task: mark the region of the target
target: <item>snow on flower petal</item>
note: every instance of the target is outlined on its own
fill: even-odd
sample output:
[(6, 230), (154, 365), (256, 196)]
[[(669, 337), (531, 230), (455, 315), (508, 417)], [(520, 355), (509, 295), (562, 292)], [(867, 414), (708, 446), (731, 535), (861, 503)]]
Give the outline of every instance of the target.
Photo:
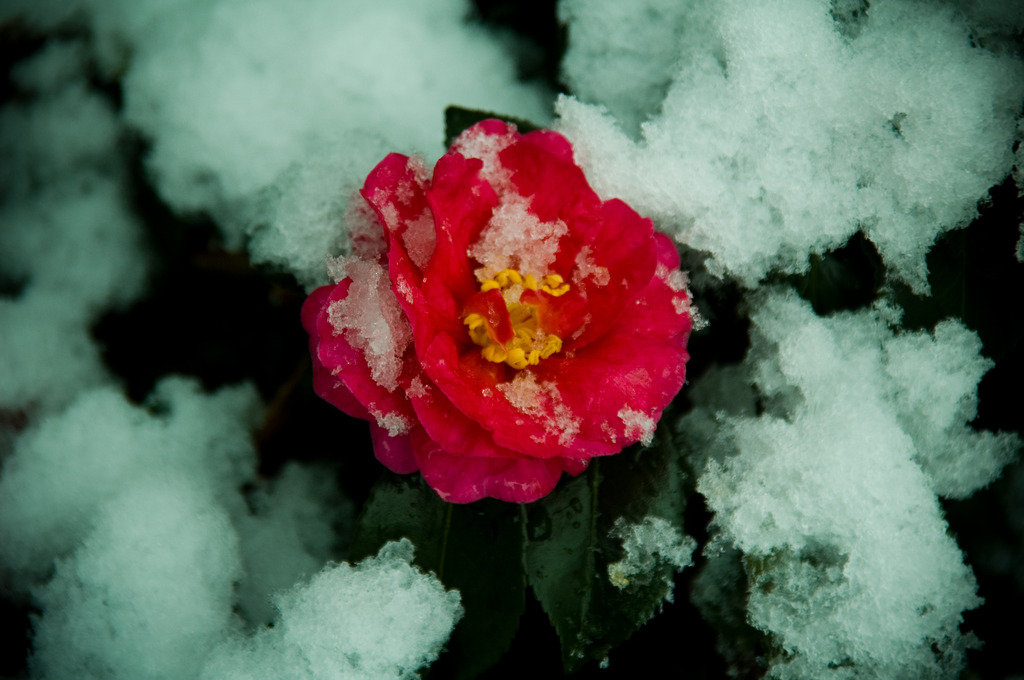
[(661, 413), (685, 382), (686, 342), (692, 326), (690, 300), (674, 246), (621, 200), (600, 200), (574, 161), (570, 143), (556, 132), (541, 131), (520, 135), (514, 126), (492, 118), (463, 131), (429, 175), (421, 160), (392, 153), (370, 173), (361, 193), (365, 202), (353, 212), (364, 238), (376, 242), (372, 232), (378, 228), (386, 247), (362, 249), (333, 269), (346, 277), (313, 293), (302, 310), (314, 360), (314, 387), (320, 396), (351, 415), (370, 420), (377, 459), (396, 472), (419, 471), (442, 498), (455, 503), (493, 497), (512, 502), (530, 502), (551, 492), (562, 473), (580, 474), (594, 456), (615, 454), (636, 441), (648, 443)]

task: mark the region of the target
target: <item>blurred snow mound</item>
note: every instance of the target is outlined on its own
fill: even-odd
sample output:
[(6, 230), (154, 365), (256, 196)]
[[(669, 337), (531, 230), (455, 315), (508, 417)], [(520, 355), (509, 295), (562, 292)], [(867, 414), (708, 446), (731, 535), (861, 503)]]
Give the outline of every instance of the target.
[(356, 565), (324, 565), (336, 552), (335, 526), (348, 505), (341, 501), (330, 470), (292, 463), (273, 481), (258, 479), (251, 436), (262, 412), (254, 387), (245, 384), (206, 395), (192, 379), (166, 378), (143, 406), (130, 405), (116, 389), (105, 387), (83, 392), (66, 410), (41, 419), (20, 436), (0, 478), (0, 575), (9, 596), (33, 595), (41, 611), (34, 621), (32, 677), (153, 678), (305, 677), (405, 678), (435, 659), (462, 614), (459, 595), (410, 565), (414, 548), (408, 541), (383, 547), (379, 555)]

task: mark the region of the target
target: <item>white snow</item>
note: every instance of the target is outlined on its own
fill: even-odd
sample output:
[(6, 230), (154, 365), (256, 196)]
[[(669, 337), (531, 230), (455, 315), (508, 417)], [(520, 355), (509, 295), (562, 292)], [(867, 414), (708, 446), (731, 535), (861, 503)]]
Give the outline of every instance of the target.
[(468, 255), (483, 266), (473, 272), (479, 281), (492, 278), (496, 273), (508, 268), (515, 269), (523, 275), (532, 274), (539, 280), (550, 273), (550, 266), (555, 260), (561, 237), (568, 233), (568, 226), (560, 220), (555, 222), (542, 222), (529, 211), (529, 201), (510, 188), (509, 193), (499, 194), (501, 201), (475, 243), (470, 246)]
[[(610, 3), (567, 2), (562, 9), (569, 22), (570, 50), (565, 63), (569, 82), (581, 82), (581, 92), (558, 100), (556, 126), (573, 141), (577, 157), (599, 195), (620, 197), (688, 246), (710, 252), (709, 271), (719, 276), (732, 276), (751, 288), (773, 267), (790, 273), (806, 270), (808, 255), (841, 245), (855, 232), (863, 228), (893, 272), (919, 291), (928, 291), (924, 256), (939, 234), (969, 222), (988, 189), (1009, 174), (1013, 164), (1012, 146), (1024, 81), (1020, 62), (1006, 53), (971, 46), (969, 25), (948, 6), (892, 1), (871, 2), (863, 20), (835, 21), (827, 0), (782, 0), (764, 3), (706, 1), (671, 5), (661, 0), (646, 0), (629, 12)], [(637, 76), (623, 81), (623, 54)], [(639, 123), (639, 139), (630, 135)]]
[(562, 399), (558, 386), (553, 381), (538, 382), (533, 372), (528, 369), (518, 371), (512, 381), (498, 384), (497, 388), (517, 411), (539, 422), (546, 433), (555, 434), (560, 445), (568, 446), (580, 431), (580, 417), (572, 412)]
[(633, 584), (646, 584), (660, 576), (657, 572), (666, 565), (674, 568), (663, 579), (666, 590), (665, 600), (673, 602), (674, 583), (671, 574), (693, 564), (691, 557), (698, 544), (693, 538), (685, 535), (668, 520), (654, 516), (647, 516), (638, 524), (630, 524), (621, 517), (616, 520), (612, 529), (611, 536), (622, 541), (624, 555), (623, 559), (608, 565), (608, 578), (613, 585), (621, 589)]
[(640, 411), (625, 407), (616, 414), (625, 426), (624, 433), (627, 439), (637, 441), (646, 446), (652, 442), (657, 423), (653, 418)]
[[(706, 498), (722, 541), (743, 551), (751, 588), (748, 609), (749, 623), (773, 636), (789, 655), (771, 667), (771, 677), (794, 678), (818, 676), (844, 663), (866, 678), (955, 673), (963, 664), (962, 650), (972, 642), (957, 631), (962, 611), (979, 606), (975, 582), (943, 519), (935, 492), (963, 496), (994, 479), (1021, 444), (1014, 436), (969, 431), (976, 381), (989, 364), (978, 356), (978, 339), (954, 321), (939, 325), (933, 337), (923, 333), (895, 336), (873, 311), (819, 318), (792, 293), (770, 292), (757, 296), (753, 350), (741, 370), (709, 375), (710, 391), (693, 393), (703, 405), (679, 423), (679, 432), (707, 458), (697, 488)], [(759, 418), (736, 396), (748, 391), (752, 379), (769, 409)], [(932, 438), (914, 434), (922, 429), (932, 432)], [(945, 657), (932, 654), (933, 642)]]
[(329, 319), (337, 334), (345, 333), (351, 345), (363, 351), (374, 381), (390, 391), (396, 390), (403, 365), (403, 356), (412, 339), (412, 329), (392, 290), (387, 270), (376, 262), (368, 262), (351, 258), (345, 265), (346, 276), (352, 279), (352, 284), (345, 299), (332, 303), (329, 308)]
[(379, 556), (352, 567), (345, 563), (323, 567), (334, 552), (335, 526), (346, 509), (325, 469), (290, 464), (273, 483), (258, 480), (250, 435), (259, 414), (255, 393), (248, 385), (205, 395), (194, 382), (172, 377), (160, 383), (145, 409), (128, 403), (115, 389), (103, 388), (85, 393), (64, 412), (47, 418), (21, 436), (0, 480), (0, 576), (9, 591), (36, 594), (42, 611), (34, 623), (33, 677), (176, 678), (266, 677), (268, 667), (283, 677), (405, 677), (434, 659), (462, 613), (458, 595), (410, 565), (413, 549), (407, 541), (384, 547)]

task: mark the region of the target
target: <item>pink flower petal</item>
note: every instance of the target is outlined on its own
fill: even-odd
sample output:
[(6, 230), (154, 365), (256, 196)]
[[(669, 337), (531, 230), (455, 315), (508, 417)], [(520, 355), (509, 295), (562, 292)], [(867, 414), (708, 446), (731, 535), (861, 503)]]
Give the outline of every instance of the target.
[(400, 474), (405, 474), (419, 471), (419, 465), (413, 453), (412, 439), (409, 435), (390, 436), (386, 431), (371, 420), (370, 429), (375, 455), (380, 462), (393, 472)]
[(467, 457), (455, 456), (447, 452), (427, 437), (413, 434), (414, 448), (424, 479), (444, 500), (454, 503), (469, 503), (485, 497), (493, 497), (507, 502), (526, 503), (532, 502), (550, 493), (557, 483), (563, 471), (574, 470), (573, 474), (579, 474), (586, 467), (586, 463), (553, 459)]
[[(392, 288), (412, 329), (413, 341), (401, 359), (400, 389), (389, 390), (374, 381), (366, 356), (346, 338), (349, 326), (332, 326), (331, 305), (347, 298), (349, 280), (313, 291), (303, 308), (302, 321), (310, 335), (316, 393), (346, 412), (369, 420), (377, 458), (396, 473), (418, 471), (445, 500), (463, 503), (489, 496), (512, 502), (530, 502), (552, 491), (562, 473), (580, 474), (593, 456), (614, 454), (629, 444), (649, 438), (658, 419), (685, 381), (686, 344), (691, 327), (688, 296), (674, 245), (621, 200), (601, 201), (574, 162), (571, 144), (560, 134), (544, 130), (520, 136), (512, 125), (488, 119), (465, 131), (436, 165), (431, 179), (418, 160), (391, 153), (370, 173), (362, 193), (383, 227), (388, 252), (370, 249), (362, 257), (386, 258)], [(521, 371), (483, 358), (463, 319), (471, 312), (486, 319), (489, 342), (503, 345), (516, 331), (501, 291), (480, 292), (470, 253), (500, 204), (500, 192), (508, 192), (526, 221), (559, 225), (550, 270), (527, 274), (560, 274), (570, 286), (560, 297), (541, 290), (523, 290), (519, 302), (534, 306), (538, 329), (562, 338), (562, 350)]]
[[(303, 323), (312, 325), (311, 349), (314, 365), (314, 389), (318, 395), (352, 416), (379, 422), (386, 421), (398, 426), (403, 422), (410, 425), (416, 422), (414, 411), (402, 389), (390, 391), (374, 380), (363, 352), (350, 344), (343, 333), (337, 333), (329, 318), (329, 308), (331, 304), (346, 298), (351, 282), (347, 279), (333, 287), (327, 285), (315, 291), (305, 303), (302, 312)], [(410, 349), (406, 356), (400, 383), (405, 384), (421, 372)]]

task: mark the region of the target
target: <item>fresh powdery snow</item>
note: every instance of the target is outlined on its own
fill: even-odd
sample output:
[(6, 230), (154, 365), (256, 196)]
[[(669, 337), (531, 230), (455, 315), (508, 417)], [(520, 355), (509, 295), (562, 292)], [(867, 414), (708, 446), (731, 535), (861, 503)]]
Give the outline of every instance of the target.
[[(0, 577), (6, 588), (36, 593), (41, 612), (34, 624), (33, 677), (176, 678), (290, 677), (303, 678), (405, 678), (435, 658), (462, 613), (458, 593), (446, 591), (437, 579), (409, 565), (415, 548), (407, 542), (386, 545), (378, 556), (355, 565), (329, 564), (339, 515), (346, 507), (318, 469), (291, 466), (271, 485), (257, 479), (250, 435), (259, 404), (251, 387), (230, 388), (208, 396), (190, 381), (169, 378), (159, 385), (145, 409), (129, 404), (115, 390), (103, 388), (83, 393), (65, 412), (42, 421), (21, 438), (0, 479)], [(247, 497), (241, 492), (247, 485), (255, 488)]]
[[(632, 583), (647, 584), (657, 578), (663, 579), (666, 592), (665, 600), (672, 602), (674, 597), (674, 584), (671, 574), (692, 564), (692, 554), (697, 546), (694, 538), (682, 535), (677, 527), (667, 520), (654, 516), (647, 516), (638, 524), (630, 524), (621, 517), (614, 523), (611, 536), (621, 540), (625, 555), (623, 559), (608, 565), (608, 578), (615, 587), (623, 588)], [(667, 565), (673, 569), (663, 571)]]
[(529, 371), (519, 371), (512, 381), (498, 385), (497, 388), (517, 411), (540, 422), (542, 429), (547, 432), (556, 433), (559, 445), (566, 446), (577, 436), (580, 430), (580, 418), (572, 412), (563, 400), (557, 384), (550, 381), (538, 383), (535, 374)]
[(410, 565), (415, 549), (407, 539), (386, 544), (376, 557), (368, 558), (354, 567), (346, 563), (328, 565), (308, 582), (274, 597), (279, 615), (274, 627), (250, 637), (232, 636), (215, 649), (199, 678), (206, 680), (220, 680), (228, 678), (292, 678), (314, 680), (324, 678), (397, 680), (416, 676), (416, 671), (433, 660), (463, 612), (457, 591), (446, 591), (438, 580)]
[(390, 391), (396, 390), (402, 367), (402, 356), (412, 340), (412, 329), (392, 290), (386, 268), (376, 263), (353, 259), (345, 263), (345, 273), (353, 281), (345, 299), (332, 303), (329, 312), (329, 318), (337, 333), (346, 332), (352, 346), (364, 351), (373, 380)]
[(1020, 61), (1007, 53), (972, 46), (972, 25), (944, 4), (893, 1), (833, 3), (822, 0), (784, 0), (766, 3), (708, 0), (686, 3), (646, 0), (628, 6), (606, 0), (599, 2), (564, 2), (560, 6), (568, 25), (570, 49), (565, 62), (568, 80), (580, 89), (558, 101), (556, 126), (573, 141), (578, 159), (598, 193), (621, 197), (688, 246), (709, 253), (708, 268), (714, 275), (735, 277), (751, 288), (773, 268), (796, 273), (807, 269), (808, 255), (839, 246), (860, 229), (868, 235), (893, 273), (921, 292), (928, 290), (924, 257), (939, 233), (965, 224), (975, 215), (977, 202), (1010, 172), (1024, 77)]
[(484, 266), (474, 272), (480, 281), (490, 278), (503, 269), (513, 268), (525, 275), (532, 274), (539, 279), (548, 274), (559, 247), (559, 239), (569, 232), (564, 222), (542, 222), (529, 211), (529, 202), (515, 192), (500, 194), (502, 202), (495, 210), (491, 219), (469, 251), (469, 255)]
[(372, 4), (351, 1), (307, 0), (283, 5), (275, 0), (218, 0), (214, 2), (98, 1), (28, 3), (15, 0), (0, 8), (0, 21), (12, 16), (45, 26), (78, 10), (96, 32), (96, 52), (102, 68), (123, 78), (124, 117), (153, 145), (146, 164), (162, 198), (182, 213), (204, 212), (214, 216), (230, 248), (247, 243), (255, 259), (289, 267), (307, 286), (323, 282), (323, 254), (348, 247), (338, 226), (350, 196), (376, 162), (389, 151), (418, 152), (434, 158), (443, 152), (443, 110), (449, 104), (499, 111), (545, 123), (550, 119), (550, 99), (544, 88), (517, 81), (512, 48), (480, 26), (465, 21), (469, 5), (462, 0), (439, 0), (428, 3), (397, 1)]
[[(742, 552), (749, 591), (746, 616), (751, 625), (769, 634), (783, 654), (772, 660), (772, 678), (821, 677), (837, 666), (850, 667), (850, 677), (954, 677), (963, 664), (963, 650), (976, 643), (959, 632), (962, 611), (981, 605), (974, 578), (945, 523), (936, 494), (963, 496), (992, 481), (1021, 445), (1016, 436), (974, 432), (965, 425), (974, 415), (976, 375), (986, 367), (976, 336), (954, 322), (939, 325), (934, 333), (894, 335), (879, 314), (870, 310), (822, 319), (791, 292), (767, 291), (756, 296), (753, 347), (741, 370), (715, 373), (696, 386), (691, 397), (701, 406), (679, 422), (679, 433), (693, 450), (696, 467), (702, 471), (697, 486), (715, 515), (712, 525), (719, 534), (709, 559), (725, 559), (727, 545)], [(740, 397), (753, 384), (769, 410), (759, 418)]]

